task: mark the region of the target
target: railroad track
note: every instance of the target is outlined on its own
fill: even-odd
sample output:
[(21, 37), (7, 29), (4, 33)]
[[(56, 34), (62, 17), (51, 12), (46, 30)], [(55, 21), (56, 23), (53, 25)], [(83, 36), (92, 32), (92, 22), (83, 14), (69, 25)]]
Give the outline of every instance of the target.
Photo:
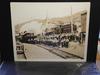
[(62, 50), (59, 50), (59, 48), (54, 48), (41, 45), (43, 46), (40, 45), (36, 45), (43, 48), (56, 55), (59, 56), (64, 59), (73, 58), (77, 58), (84, 59), (82, 57), (69, 53)]

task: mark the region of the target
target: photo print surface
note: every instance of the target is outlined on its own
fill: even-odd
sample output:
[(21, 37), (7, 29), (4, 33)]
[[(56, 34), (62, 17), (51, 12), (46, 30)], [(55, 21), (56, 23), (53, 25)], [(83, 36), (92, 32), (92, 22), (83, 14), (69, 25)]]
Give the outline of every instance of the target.
[(10, 5), (11, 12), (12, 30), (13, 41), (14, 57), (15, 61), (50, 61), (71, 62), (69, 61), (78, 62), (85, 62), (87, 57), (87, 47), (89, 23), (90, 7), (90, 3), (88, 2), (60, 2), (54, 2), (50, 3), (46, 2), (45, 3), (41, 2), (11, 2)]

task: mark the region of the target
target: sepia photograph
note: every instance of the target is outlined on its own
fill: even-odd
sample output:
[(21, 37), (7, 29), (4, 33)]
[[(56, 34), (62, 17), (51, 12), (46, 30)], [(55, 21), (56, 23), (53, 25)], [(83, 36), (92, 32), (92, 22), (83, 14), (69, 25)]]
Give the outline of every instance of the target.
[(88, 37), (89, 26), (90, 8), (90, 2), (50, 2), (52, 3), (46, 2), (10, 2), (11, 17), (11, 21), (13, 42), (13, 47), (14, 57), (15, 61), (42, 61), (67, 62), (86, 62), (87, 56)]

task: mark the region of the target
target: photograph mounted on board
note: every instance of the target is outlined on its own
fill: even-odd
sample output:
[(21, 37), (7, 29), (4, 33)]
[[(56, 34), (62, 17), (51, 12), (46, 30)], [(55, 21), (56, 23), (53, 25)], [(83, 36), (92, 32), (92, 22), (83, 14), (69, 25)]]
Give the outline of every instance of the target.
[(11, 15), (11, 19), (13, 42), (14, 57), (15, 61), (48, 61), (72, 62), (85, 62), (87, 58), (87, 54), (88, 36), (89, 25), (90, 9), (90, 2), (51, 2), (53, 3), (45, 2), (12, 2), (10, 3)]

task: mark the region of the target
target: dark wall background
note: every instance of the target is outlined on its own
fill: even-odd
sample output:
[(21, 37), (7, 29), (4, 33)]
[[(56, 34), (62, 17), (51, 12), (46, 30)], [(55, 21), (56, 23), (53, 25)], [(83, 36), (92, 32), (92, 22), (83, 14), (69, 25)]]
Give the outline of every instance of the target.
[[(13, 46), (12, 35), (11, 22), (10, 7), (10, 0), (6, 0), (2, 0), (1, 4), (0, 5), (1, 10), (0, 11), (1, 15), (0, 13), (0, 34), (1, 32), (0, 37), (0, 49), (2, 53), (2, 60), (5, 61), (14, 61), (13, 50)], [(100, 21), (99, 23), (100, 18), (100, 14), (99, 16), (100, 11), (99, 8), (100, 10), (99, 0), (94, 0), (96, 1), (92, 0), (11, 0), (12, 1), (16, 2), (17, 1), (17, 2), (20, 1), (38, 1), (42, 2), (40, 1), (53, 2), (57, 2), (55, 1), (64, 2), (62, 1), (67, 2), (73, 2), (71, 1), (78, 2), (86, 2), (90, 1), (91, 2), (91, 6), (90, 21), (90, 25), (89, 34), (88, 47), (88, 51), (87, 58), (88, 56), (87, 61), (90, 62), (95, 62), (97, 49), (97, 44), (98, 36)]]
[(2, 53), (1, 56), (2, 54), (2, 60), (9, 61), (13, 61), (14, 57), (13, 59), (13, 50), (12, 39), (12, 35), (11, 24), (10, 13), (10, 9), (9, 5), (10, 7), (9, 2), (8, 0), (2, 0), (1, 5), (0, 3), (1, 7), (0, 5), (1, 9), (0, 14), (1, 12), (0, 17), (1, 15), (0, 20), (0, 34), (1, 32), (0, 36), (1, 34), (0, 39), (0, 49)]
[(88, 44), (88, 48), (87, 61), (92, 62), (96, 61), (96, 55), (97, 51), (98, 39), (99, 32), (100, 22), (99, 23), (100, 19), (100, 14), (99, 16), (100, 11), (99, 8), (100, 10), (100, 5), (99, 0), (95, 1), (91, 0), (91, 7), (90, 20), (90, 26), (89, 35)]

